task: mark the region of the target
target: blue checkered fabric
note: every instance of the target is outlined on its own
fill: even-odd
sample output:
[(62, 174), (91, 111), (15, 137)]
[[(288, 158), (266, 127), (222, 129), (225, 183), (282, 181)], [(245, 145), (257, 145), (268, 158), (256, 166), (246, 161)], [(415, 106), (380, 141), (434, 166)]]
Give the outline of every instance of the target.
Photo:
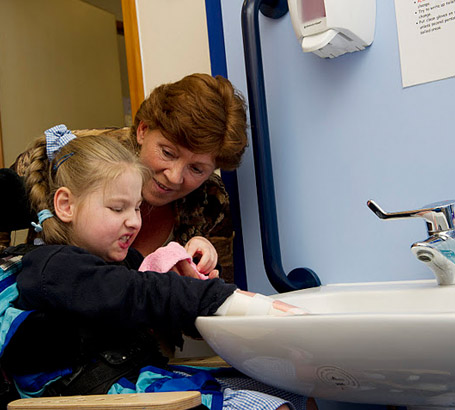
[[(307, 401), (307, 397), (302, 395), (283, 390), (266, 384), (251, 378), (245, 375), (240, 374), (231, 376), (217, 377), (217, 381), (221, 384), (224, 392), (231, 390), (236, 391), (243, 391), (258, 392), (269, 398), (273, 398), (278, 401), (270, 401), (270, 399), (265, 400), (265, 403), (275, 403), (273, 409), (276, 409), (279, 405), (286, 404), (292, 409), (299, 410), (306, 410)], [(243, 400), (243, 395), (230, 397), (230, 405), (233, 406), (233, 400)], [(263, 400), (263, 396), (257, 396), (259, 400)], [(237, 409), (237, 407), (233, 407), (231, 409)], [(264, 409), (268, 409), (270, 407), (264, 407)], [(240, 409), (245, 407), (238, 407)]]
[(289, 402), (283, 399), (265, 394), (260, 392), (249, 390), (232, 390), (228, 388), (224, 390), (223, 410), (249, 410), (253, 409), (258, 410), (275, 410), (284, 404), (288, 405), (290, 409), (295, 410), (295, 407)]
[[(193, 367), (193, 372), (197, 369), (206, 369), (212, 372), (223, 391), (223, 410), (233, 410), (254, 409), (275, 410), (285, 403), (292, 410), (306, 410), (307, 406), (307, 397), (302, 395), (283, 390), (266, 384), (242, 374), (232, 368), (228, 370), (220, 368), (218, 372), (216, 369), (209, 370), (208, 368)], [(170, 366), (176, 374), (184, 374), (191, 367), (183, 366)], [(210, 409), (210, 406), (206, 404)]]
[(45, 131), (44, 133), (46, 137), (46, 151), (49, 161), (52, 161), (55, 157), (56, 153), (64, 146), (69, 142), (77, 136), (71, 133), (64, 124), (60, 124), (53, 127)]

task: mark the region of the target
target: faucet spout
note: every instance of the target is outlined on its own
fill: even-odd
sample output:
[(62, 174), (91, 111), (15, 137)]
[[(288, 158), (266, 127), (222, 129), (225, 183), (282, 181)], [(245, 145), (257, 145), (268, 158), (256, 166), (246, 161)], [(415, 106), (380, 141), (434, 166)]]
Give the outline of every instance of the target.
[(418, 260), (426, 264), (433, 272), (439, 285), (455, 285), (455, 235), (454, 231), (445, 231), (431, 236), (425, 241), (415, 243), (411, 246), (411, 250)]
[(380, 219), (403, 219), (416, 217), (420, 217), (426, 221), (429, 238), (424, 241), (415, 243), (410, 247), (417, 259), (426, 264), (433, 272), (439, 285), (455, 285), (455, 200), (444, 201), (431, 204), (417, 210), (401, 212), (384, 212), (373, 200), (367, 201), (367, 205)]

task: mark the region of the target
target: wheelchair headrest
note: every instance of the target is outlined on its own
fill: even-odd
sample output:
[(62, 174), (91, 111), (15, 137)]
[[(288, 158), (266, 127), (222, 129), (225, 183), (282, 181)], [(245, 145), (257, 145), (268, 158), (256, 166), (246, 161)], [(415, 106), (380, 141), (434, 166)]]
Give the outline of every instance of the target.
[(16, 230), (29, 228), (30, 224), (34, 217), (30, 209), (24, 182), (23, 178), (19, 176), (16, 172), (8, 168), (0, 168), (0, 232), (8, 232)]

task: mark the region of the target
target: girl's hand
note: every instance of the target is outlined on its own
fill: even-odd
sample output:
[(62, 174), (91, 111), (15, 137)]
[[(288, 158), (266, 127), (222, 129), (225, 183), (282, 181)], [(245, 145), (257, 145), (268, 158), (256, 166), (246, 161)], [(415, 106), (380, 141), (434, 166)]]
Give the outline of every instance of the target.
[(309, 313), (301, 308), (273, 298), (259, 294), (240, 290), (237, 289), (232, 295), (228, 297), (215, 313), (215, 315), (228, 316), (259, 315), (283, 316), (298, 315), (304, 315)]
[(219, 278), (219, 271), (216, 269), (212, 270), (208, 275), (209, 280), (210, 279)]
[(307, 312), (302, 309), (298, 307), (277, 299), (273, 299), (263, 295), (256, 293), (245, 291), (239, 289), (235, 291), (243, 295), (248, 296), (252, 298), (258, 298), (264, 301), (269, 300), (271, 304), (271, 307), (268, 312), (269, 315), (290, 315), (307, 314)]
[(177, 263), (171, 270), (176, 272), (181, 276), (193, 277), (194, 278), (199, 279), (199, 277), (197, 273), (191, 265), (187, 260), (183, 260), (178, 262)]
[(205, 237), (197, 236), (190, 239), (185, 246), (185, 249), (190, 256), (194, 259), (195, 256), (199, 256), (200, 259), (197, 265), (197, 270), (203, 274), (208, 275), (209, 278), (218, 277), (219, 273), (215, 268), (218, 260), (218, 256), (215, 248)]
[[(189, 261), (187, 260), (182, 260), (177, 263), (171, 270), (177, 272), (180, 276), (184, 276), (191, 277), (198, 279), (202, 279), (201, 278), (191, 265)], [(217, 270), (213, 270), (207, 275), (209, 280), (210, 279), (217, 278), (219, 277), (219, 271)]]

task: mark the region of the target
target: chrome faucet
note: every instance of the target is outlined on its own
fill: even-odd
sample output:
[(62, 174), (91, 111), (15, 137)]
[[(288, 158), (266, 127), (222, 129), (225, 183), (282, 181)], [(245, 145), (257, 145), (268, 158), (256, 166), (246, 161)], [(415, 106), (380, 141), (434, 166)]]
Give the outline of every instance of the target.
[(444, 201), (431, 204), (421, 209), (411, 211), (397, 212), (392, 213), (384, 212), (374, 201), (368, 200), (367, 205), (380, 219), (401, 219), (413, 217), (418, 217), (422, 218), (426, 221), (429, 238), (421, 242), (417, 242), (412, 245), (411, 249), (415, 256), (429, 267), (435, 275), (439, 285), (455, 285), (455, 200)]

